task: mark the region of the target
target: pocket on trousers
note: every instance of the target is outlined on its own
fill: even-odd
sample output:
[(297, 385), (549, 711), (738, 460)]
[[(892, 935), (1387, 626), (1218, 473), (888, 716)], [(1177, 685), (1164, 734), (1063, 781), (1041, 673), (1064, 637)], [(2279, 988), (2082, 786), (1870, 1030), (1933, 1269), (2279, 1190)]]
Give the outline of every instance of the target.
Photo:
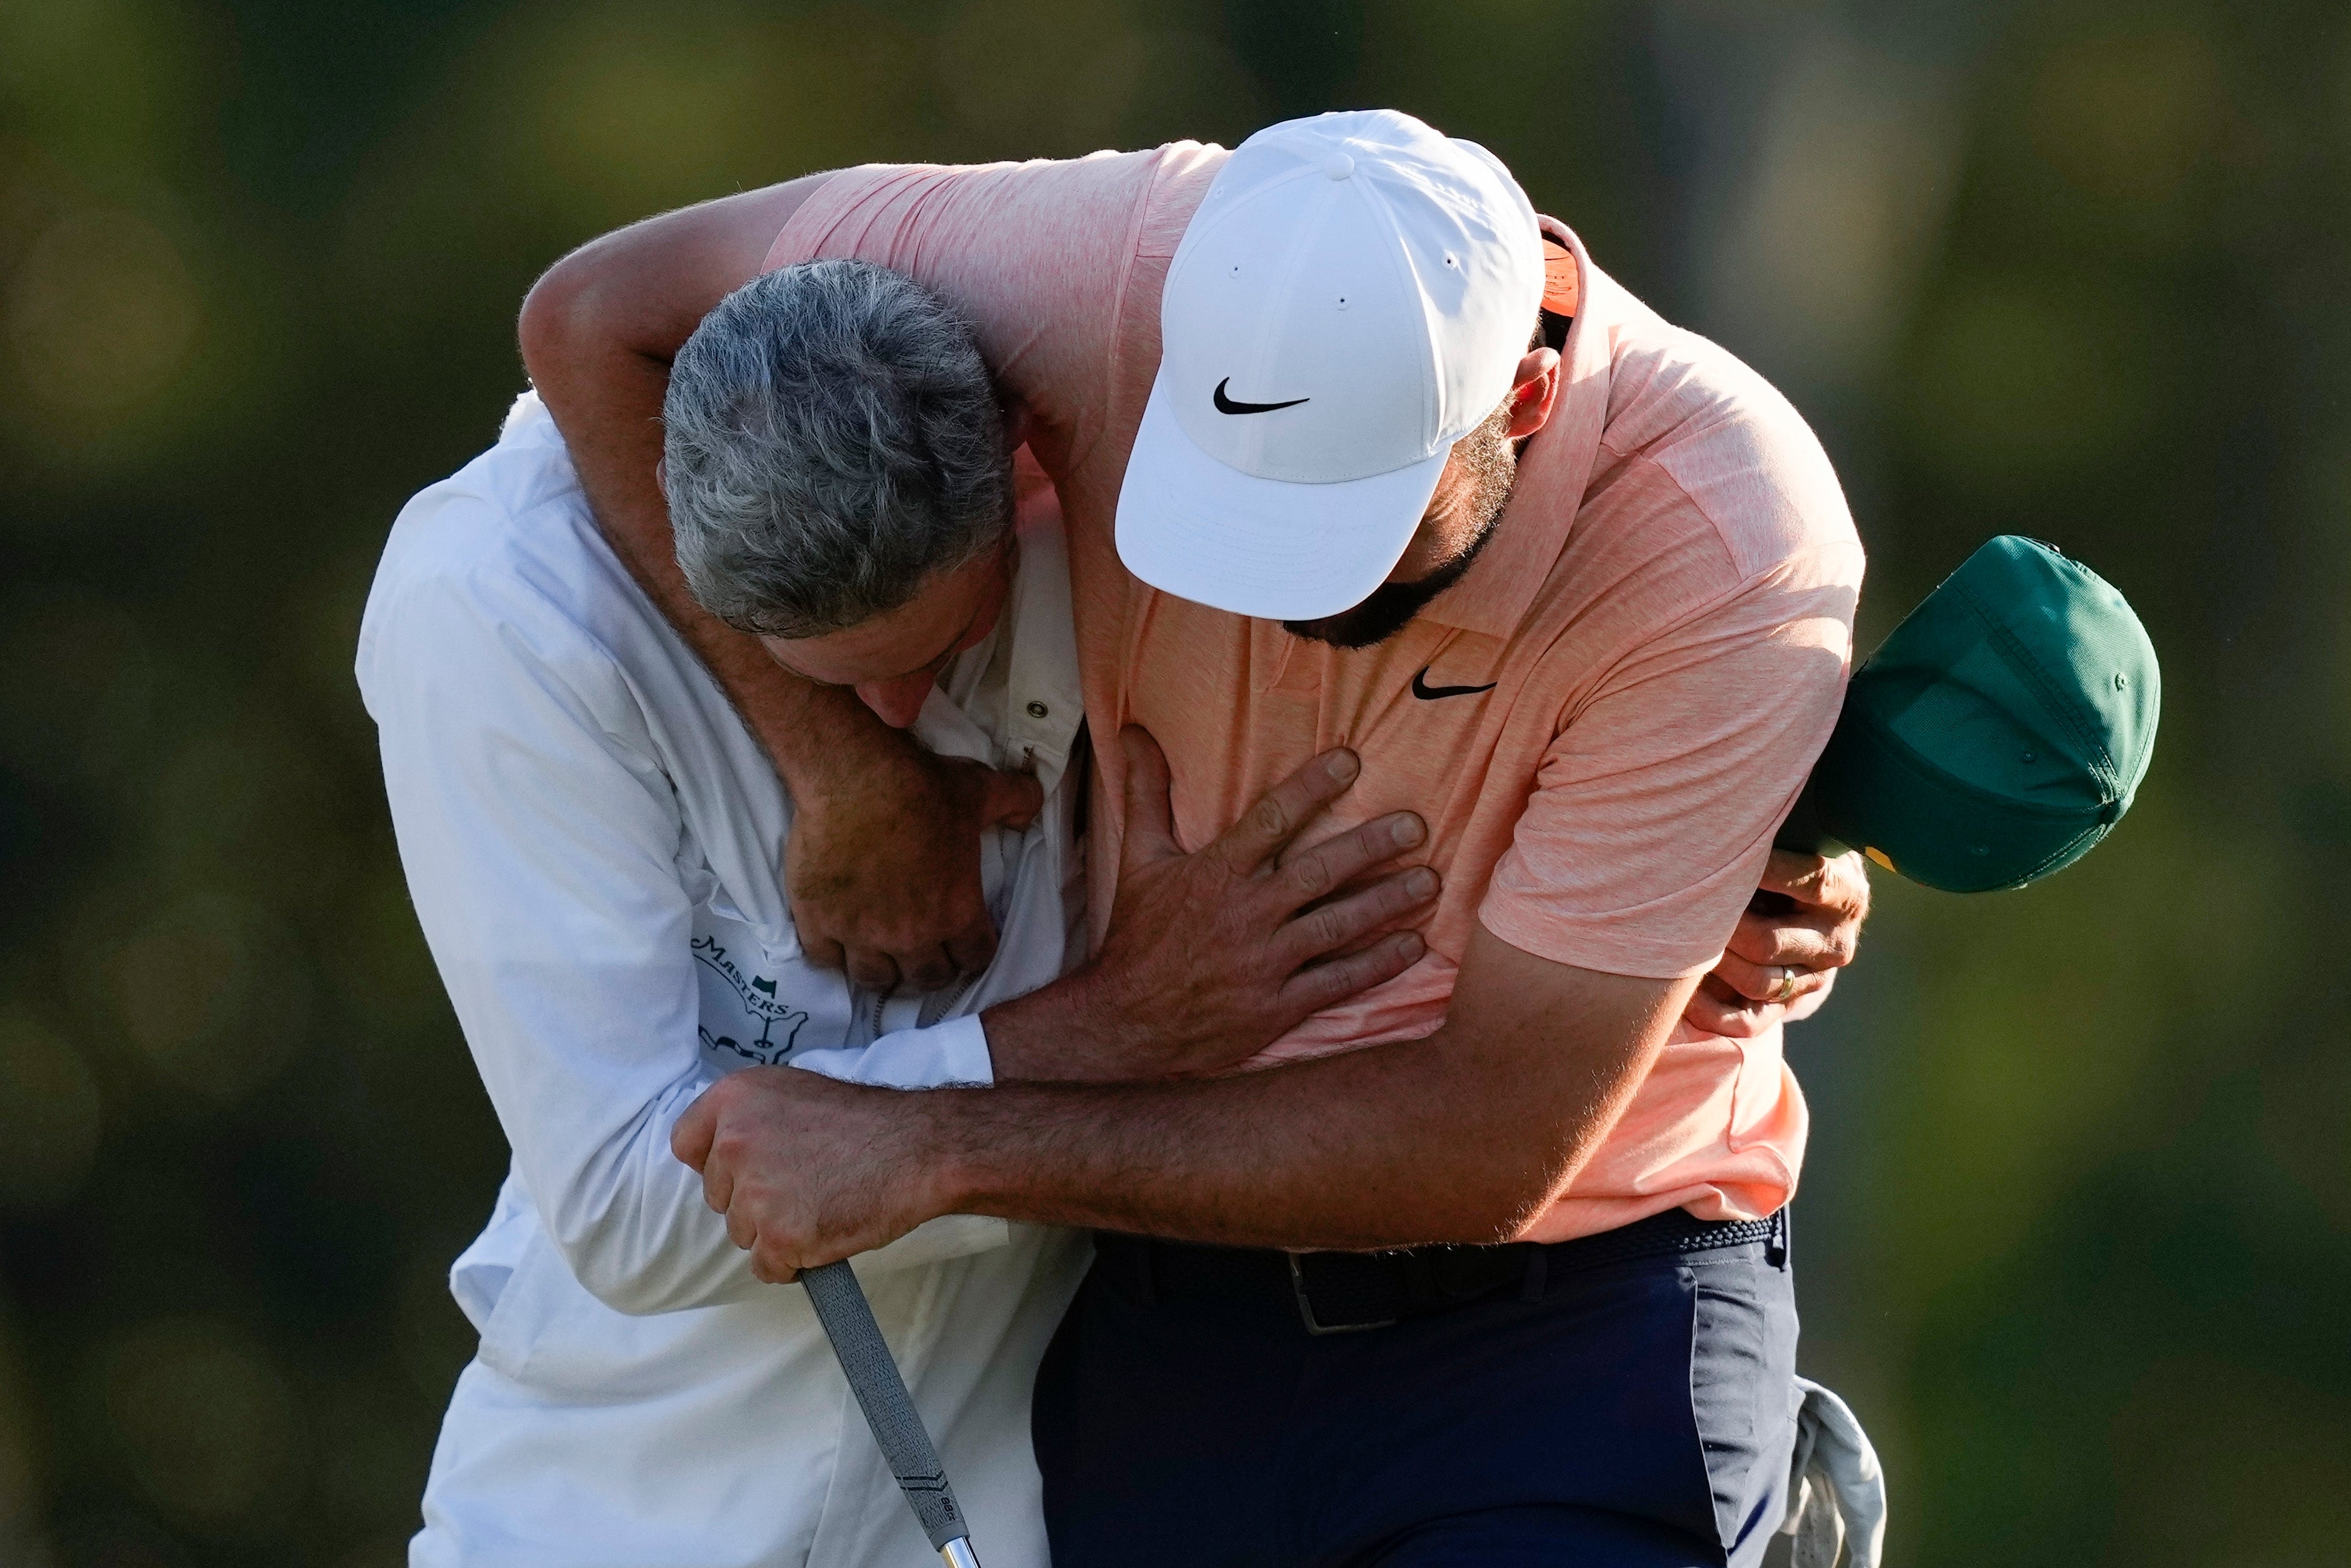
[(1787, 1416), (1788, 1393), (1793, 1383), (1793, 1313), (1785, 1272), (1753, 1256), (1685, 1264), (1694, 1302), (1689, 1393), (1721, 1543), (1737, 1562), (1779, 1522), (1772, 1504), (1783, 1492), (1792, 1430)]

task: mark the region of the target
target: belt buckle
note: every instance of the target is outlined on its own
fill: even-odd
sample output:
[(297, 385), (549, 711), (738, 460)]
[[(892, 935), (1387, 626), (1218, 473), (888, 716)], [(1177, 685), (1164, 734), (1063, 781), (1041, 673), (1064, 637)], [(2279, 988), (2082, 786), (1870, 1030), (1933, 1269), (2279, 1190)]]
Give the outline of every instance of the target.
[(1293, 1296), (1305, 1329), (1311, 1335), (1319, 1336), (1370, 1331), (1393, 1326), (1398, 1320), (1394, 1319), (1360, 1323), (1325, 1324), (1316, 1319), (1297, 1252), (1285, 1253), (1293, 1291)]

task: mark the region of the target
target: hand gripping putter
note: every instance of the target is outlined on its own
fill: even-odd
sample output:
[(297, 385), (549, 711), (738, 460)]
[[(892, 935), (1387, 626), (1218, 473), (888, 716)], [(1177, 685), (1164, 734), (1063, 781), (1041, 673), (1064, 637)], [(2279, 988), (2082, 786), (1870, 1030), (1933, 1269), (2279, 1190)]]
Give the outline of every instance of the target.
[(940, 1460), (853, 1271), (845, 1260), (801, 1271), (799, 1276), (880, 1448), (912, 1511), (947, 1568), (979, 1568), (962, 1513)]

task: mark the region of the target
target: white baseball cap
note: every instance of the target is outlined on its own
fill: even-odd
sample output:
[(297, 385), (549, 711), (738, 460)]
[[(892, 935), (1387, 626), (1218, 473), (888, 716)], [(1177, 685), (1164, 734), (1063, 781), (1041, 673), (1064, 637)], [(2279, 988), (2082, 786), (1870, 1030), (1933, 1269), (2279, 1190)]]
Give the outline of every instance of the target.
[(1502, 404), (1536, 324), (1545, 281), (1537, 214), (1517, 183), (1491, 153), (1392, 110), (1330, 113), (1274, 125), (1249, 138), (1228, 159), (1183, 236), (1164, 287), (1162, 358), (1127, 467), (1117, 509), (1116, 545), (1126, 567), (1152, 587), (1222, 610), (1267, 619), (1315, 620), (1362, 603), (1392, 572), (1428, 506), (1452, 445)]

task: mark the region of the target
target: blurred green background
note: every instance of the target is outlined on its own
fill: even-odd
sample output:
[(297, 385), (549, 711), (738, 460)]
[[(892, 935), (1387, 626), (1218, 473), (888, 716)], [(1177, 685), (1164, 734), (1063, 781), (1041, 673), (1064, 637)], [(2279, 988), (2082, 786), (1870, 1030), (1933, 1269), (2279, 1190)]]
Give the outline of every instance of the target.
[(2132, 816), (2085, 865), (2028, 893), (1960, 901), (1883, 879), (1866, 955), (1826, 1014), (1791, 1040), (1817, 1120), (1798, 1224), (1808, 1369), (1849, 1395), (1888, 1459), (1899, 1563), (2296, 1565), (2351, 1560), (2351, 969), (2343, 956), (2351, 843), (2351, 16), (2340, 4), (1788, 5), (1238, 0), (594, 5), (464, 0), (8, 0), (0, 8), (0, 1564), (387, 1567), (402, 1561), (442, 1402), (471, 1344), (441, 1277), (489, 1207), (506, 1154), (408, 910), (350, 660), (372, 559), (402, 499), (488, 443), (520, 380), (511, 320), (532, 277), (574, 243), (653, 210), (845, 162), (1070, 154), (1187, 136), (1231, 142), (1275, 117), (1391, 103), (1488, 143), (1637, 293), (1756, 362), (1815, 421), (1846, 478), (1873, 559), (1863, 647), (1990, 533), (2029, 532), (2091, 562), (2138, 605), (2166, 661), (2168, 706), (2153, 770)]

